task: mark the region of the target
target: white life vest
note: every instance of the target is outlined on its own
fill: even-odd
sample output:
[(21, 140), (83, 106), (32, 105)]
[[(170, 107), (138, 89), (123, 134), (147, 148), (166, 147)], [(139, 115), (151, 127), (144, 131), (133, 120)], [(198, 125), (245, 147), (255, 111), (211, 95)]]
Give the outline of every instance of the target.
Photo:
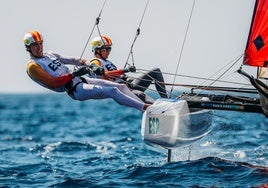
[[(41, 68), (53, 77), (57, 77), (65, 75), (69, 73), (70, 72), (69, 68), (62, 63), (56, 56), (50, 53), (45, 53), (42, 58), (37, 58), (33, 57), (32, 60), (42, 67)], [(65, 87), (61, 87), (60, 88), (52, 89), (54, 90), (52, 91), (61, 92), (65, 91)], [(45, 85), (41, 83), (36, 80), (34, 80), (34, 81), (43, 86), (46, 87)]]
[(101, 64), (101, 65), (104, 69), (106, 71), (110, 71), (117, 70), (117, 68), (111, 61), (98, 58), (93, 58), (95, 59), (91, 60), (91, 62), (95, 60), (98, 60)]
[[(102, 59), (100, 58), (95, 58), (90, 61), (91, 63), (91, 65), (94, 60), (95, 60), (99, 61), (102, 68), (104, 68), (105, 71), (110, 71), (117, 70), (116, 64), (115, 66), (111, 61)], [(117, 78), (112, 80), (115, 82), (120, 83), (124, 82), (121, 78)], [(90, 75), (90, 77), (99, 78), (101, 78), (101, 76), (95, 75)]]

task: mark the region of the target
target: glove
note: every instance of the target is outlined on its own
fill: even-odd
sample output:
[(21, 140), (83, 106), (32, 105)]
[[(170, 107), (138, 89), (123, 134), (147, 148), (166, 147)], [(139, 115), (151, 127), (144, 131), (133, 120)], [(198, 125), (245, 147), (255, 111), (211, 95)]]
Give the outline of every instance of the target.
[(99, 76), (103, 76), (105, 73), (104, 69), (102, 67), (94, 66), (93, 65), (92, 69), (95, 74)]
[(131, 66), (123, 70), (124, 73), (131, 72), (136, 72), (136, 67), (135, 66)]
[(72, 76), (75, 77), (84, 75), (88, 73), (90, 73), (90, 69), (88, 67), (84, 66), (82, 67), (80, 67), (73, 71)]
[(131, 66), (127, 69), (129, 69), (129, 72), (136, 72), (136, 67), (135, 66)]

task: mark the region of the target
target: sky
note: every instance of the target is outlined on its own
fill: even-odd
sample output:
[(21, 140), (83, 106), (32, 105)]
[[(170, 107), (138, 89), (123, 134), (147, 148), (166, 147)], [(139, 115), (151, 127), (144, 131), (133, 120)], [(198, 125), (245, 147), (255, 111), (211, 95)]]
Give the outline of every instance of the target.
[[(141, 19), (148, 0), (107, 0), (103, 8), (99, 25), (100, 32), (111, 37), (113, 42), (113, 48), (109, 59), (119, 67), (123, 67), (127, 59), (137, 29), (140, 25), (140, 33), (133, 48), (134, 62), (137, 69), (148, 69), (159, 67), (163, 72), (175, 74), (178, 65), (177, 74), (205, 77), (211, 75), (225, 65), (231, 62), (243, 53), (245, 47), (255, 0), (150, 0), (143, 19)], [(38, 1), (30, 0), (0, 0), (1, 42), (0, 46), (2, 71), (0, 75), (0, 93), (25, 93), (48, 92), (48, 90), (38, 85), (31, 80), (26, 73), (26, 67), (30, 56), (25, 50), (23, 39), (24, 34), (32, 30), (37, 30), (43, 34), (45, 51), (53, 51), (65, 56), (82, 57), (89, 60), (93, 57), (90, 46), (86, 44), (103, 4), (105, 0), (42, 0)], [(172, 83), (175, 76), (165, 75), (166, 82)], [(176, 83), (186, 82), (185, 78), (176, 77)], [(95, 29), (91, 38), (99, 35)], [(85, 54), (81, 53), (86, 46)], [(194, 1), (194, 10), (191, 15)], [(189, 16), (191, 20), (189, 25)]]

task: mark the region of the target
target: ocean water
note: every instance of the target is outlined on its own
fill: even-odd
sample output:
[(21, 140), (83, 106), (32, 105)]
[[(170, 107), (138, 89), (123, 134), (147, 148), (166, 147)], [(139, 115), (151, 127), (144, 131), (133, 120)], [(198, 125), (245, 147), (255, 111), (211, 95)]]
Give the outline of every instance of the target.
[(268, 187), (268, 120), (261, 114), (216, 111), (212, 131), (205, 137), (191, 145), (172, 150), (172, 162), (167, 163), (167, 153), (165, 149), (152, 147), (144, 143), (141, 137), (141, 121), (142, 113), (134, 109), (122, 106), (110, 99), (104, 100), (94, 100), (81, 102), (75, 101), (64, 94), (47, 94), (0, 94), (0, 187), (162, 187)]

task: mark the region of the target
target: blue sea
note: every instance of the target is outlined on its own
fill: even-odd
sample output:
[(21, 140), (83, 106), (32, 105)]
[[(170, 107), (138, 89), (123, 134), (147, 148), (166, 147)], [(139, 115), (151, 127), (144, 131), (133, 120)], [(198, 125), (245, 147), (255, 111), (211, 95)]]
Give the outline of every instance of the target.
[(172, 161), (167, 163), (167, 153), (165, 149), (152, 147), (143, 142), (141, 135), (141, 123), (142, 113), (134, 109), (119, 105), (111, 99), (99, 100), (92, 100), (81, 102), (73, 100), (64, 94), (50, 93), (46, 94), (0, 94), (0, 187), (117, 187), (242, 187), (268, 187), (268, 120), (262, 114), (216, 111), (212, 129), (209, 134), (191, 145), (172, 150)]

